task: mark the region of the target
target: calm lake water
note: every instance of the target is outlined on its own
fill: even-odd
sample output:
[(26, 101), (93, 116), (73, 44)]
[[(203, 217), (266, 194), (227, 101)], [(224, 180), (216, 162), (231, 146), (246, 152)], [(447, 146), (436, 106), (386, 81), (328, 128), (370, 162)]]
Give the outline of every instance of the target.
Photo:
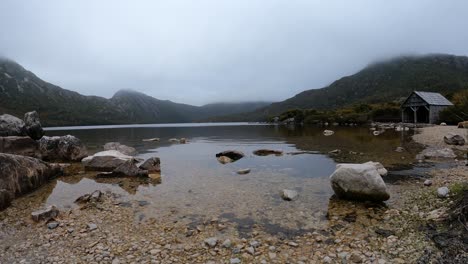
[[(132, 179), (97, 179), (90, 174), (63, 177), (52, 183), (44, 203), (57, 205), (63, 208), (72, 207), (75, 199), (81, 195), (99, 189), (104, 191), (109, 190), (118, 195), (123, 202), (137, 207), (135, 219), (140, 220), (152, 217), (161, 219), (194, 222), (204, 219), (217, 218), (227, 218), (234, 221), (255, 223), (279, 227), (308, 229), (323, 225), (332, 193), (328, 177), (334, 171), (336, 163), (344, 161), (350, 162), (379, 161), (388, 167), (394, 167), (411, 164), (418, 149), (412, 146), (409, 140), (410, 132), (388, 131), (379, 136), (374, 136), (368, 128), (331, 127), (336, 133), (332, 136), (327, 137), (322, 134), (324, 128), (314, 127), (295, 127), (240, 123), (229, 123), (225, 124), (179, 124), (48, 128), (46, 134), (50, 136), (71, 134), (81, 139), (91, 152), (101, 151), (104, 144), (108, 142), (117, 142), (137, 148), (139, 157), (144, 159), (155, 156), (161, 159), (162, 183), (156, 185)], [(217, 161), (215, 154), (224, 150), (240, 150), (247, 156), (233, 163), (224, 165)], [(281, 156), (270, 156), (262, 157), (253, 155), (252, 151), (263, 148), (282, 150), (285, 154)], [(297, 200), (291, 202), (283, 201), (280, 196), (281, 189), (294, 189), (300, 194)], [(170, 144), (169, 138), (188, 138), (188, 144)], [(250, 168), (251, 172), (246, 175), (237, 175), (237, 170)], [(142, 139), (159, 137), (161, 142), (143, 142)], [(408, 149), (403, 153), (398, 153), (393, 150), (400, 145)], [(332, 155), (327, 153), (335, 149), (340, 149), (342, 154)], [(309, 151), (308, 153), (296, 155), (287, 154), (300, 151)]]

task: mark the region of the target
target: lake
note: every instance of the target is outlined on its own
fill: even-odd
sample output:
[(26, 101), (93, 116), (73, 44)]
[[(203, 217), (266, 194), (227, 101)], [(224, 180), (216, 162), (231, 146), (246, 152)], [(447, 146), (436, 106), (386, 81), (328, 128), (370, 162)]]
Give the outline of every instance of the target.
[[(162, 183), (156, 185), (137, 179), (96, 179), (92, 172), (59, 178), (45, 188), (43, 198), (46, 204), (54, 204), (62, 208), (69, 208), (75, 206), (73, 202), (79, 196), (97, 189), (114, 193), (124, 205), (135, 207), (135, 222), (151, 218), (167, 221), (182, 221), (195, 224), (206, 219), (221, 218), (238, 223), (240, 228), (259, 224), (272, 232), (292, 232), (296, 230), (310, 230), (325, 225), (333, 193), (328, 178), (338, 162), (352, 162), (379, 161), (387, 167), (396, 169), (411, 168), (419, 148), (410, 141), (411, 131), (399, 132), (389, 130), (376, 137), (367, 127), (332, 127), (336, 134), (330, 136), (323, 136), (324, 128), (303, 126), (280, 126), (250, 123), (220, 123), (215, 124), (172, 124), (47, 128), (46, 134), (50, 136), (71, 134), (81, 139), (91, 153), (103, 150), (102, 146), (108, 142), (118, 142), (136, 148), (139, 153), (137, 157), (144, 159), (155, 156), (161, 158), (161, 169)], [(244, 153), (245, 157), (233, 163), (223, 165), (217, 161), (215, 154), (225, 150), (238, 150)], [(283, 156), (255, 156), (252, 151), (265, 148), (284, 151)], [(296, 190), (299, 194), (298, 199), (290, 202), (282, 200), (280, 193), (284, 189)], [(187, 138), (187, 144), (170, 143), (169, 138)], [(252, 169), (248, 175), (238, 175), (236, 171), (247, 168)], [(160, 142), (142, 142), (143, 138), (160, 138)], [(393, 151), (400, 145), (407, 150), (402, 153)], [(328, 153), (339, 148), (340, 154)]]

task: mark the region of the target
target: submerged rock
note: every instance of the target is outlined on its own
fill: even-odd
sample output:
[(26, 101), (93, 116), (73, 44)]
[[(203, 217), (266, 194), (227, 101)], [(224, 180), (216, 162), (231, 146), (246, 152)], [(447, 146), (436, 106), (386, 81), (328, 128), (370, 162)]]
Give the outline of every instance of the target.
[(242, 170), (238, 170), (237, 173), (237, 174), (242, 175), (244, 175), (250, 173), (251, 169), (240, 169)]
[(75, 200), (75, 203), (84, 203), (93, 202), (97, 202), (101, 201), (102, 192), (98, 190), (97, 190), (90, 194), (86, 194), (81, 196)]
[(38, 158), (42, 157), (39, 147), (39, 143), (31, 138), (26, 136), (27, 137), (13, 136), (6, 137), (0, 137), (0, 153), (6, 153), (26, 156)]
[(39, 116), (37, 112), (35, 111), (31, 111), (33, 112), (28, 112), (24, 115), (25, 131), (28, 136), (35, 140), (39, 140), (40, 139), (44, 136), (44, 132), (40, 122)]
[(82, 164), (86, 167), (84, 168), (88, 170), (103, 171), (112, 171), (127, 161), (134, 159), (132, 157), (115, 150), (107, 150), (109, 151), (104, 151), (96, 153), (92, 156), (89, 156), (83, 159), (82, 160)]
[(143, 170), (139, 168), (136, 166), (137, 160), (133, 159), (131, 159), (124, 162), (117, 167), (111, 172), (103, 173), (98, 174), (97, 177), (148, 177), (148, 172), (147, 170)]
[(156, 157), (152, 157), (148, 159), (139, 166), (139, 168), (143, 170), (147, 170), (150, 173), (156, 173), (161, 172), (160, 163), (160, 158)]
[(253, 154), (259, 156), (265, 156), (272, 155), (279, 156), (283, 155), (283, 151), (279, 150), (264, 149), (254, 150)]
[(0, 136), (4, 137), (9, 136), (27, 136), (26, 132), (25, 123), (20, 119), (14, 116), (7, 114), (2, 114), (4, 115), (0, 115)]
[(287, 201), (291, 201), (295, 199), (298, 195), (298, 193), (296, 191), (287, 189), (283, 189), (285, 190), (282, 190), (281, 195), (282, 198)]
[(323, 133), (324, 136), (330, 136), (334, 134), (335, 132), (331, 130), (324, 130)]
[(59, 210), (53, 205), (51, 205), (44, 209), (32, 212), (31, 216), (32, 216), (33, 221), (37, 222), (42, 221), (47, 221), (51, 219), (56, 218), (59, 214)]
[(135, 148), (124, 145), (118, 142), (109, 142), (104, 145), (104, 150), (116, 150), (126, 155), (132, 156), (137, 154), (137, 152)]
[(332, 187), (336, 195), (340, 198), (355, 200), (367, 200), (379, 202), (389, 200), (390, 195), (384, 182), (380, 174), (375, 166), (369, 163), (365, 164), (338, 164), (336, 170), (330, 177)]
[(56, 136), (50, 137), (46, 136), (42, 137), (39, 141), (41, 154), (45, 160), (50, 160), (73, 161), (79, 161), (84, 158), (87, 154), (87, 150), (85, 146), (81, 142), (79, 139), (71, 135), (64, 136)]
[(19, 195), (27, 193), (41, 186), (51, 179), (62, 174), (62, 169), (58, 166), (54, 166), (40, 160), (34, 158), (17, 155), (0, 153), (0, 197), (1, 195), (0, 204), (0, 209), (6, 208), (10, 203), (12, 199)]
[(226, 156), (221, 156), (216, 159), (222, 164), (232, 163), (233, 161), (232, 159)]
[(453, 145), (461, 145), (461, 146), (465, 144), (465, 139), (461, 135), (453, 133), (449, 133), (445, 136), (444, 137), (444, 141), (446, 144)]
[(218, 158), (222, 156), (223, 156), (230, 158), (232, 161), (236, 161), (244, 157), (245, 156), (243, 152), (232, 150), (227, 150), (229, 151), (224, 151), (216, 154), (217, 159)]

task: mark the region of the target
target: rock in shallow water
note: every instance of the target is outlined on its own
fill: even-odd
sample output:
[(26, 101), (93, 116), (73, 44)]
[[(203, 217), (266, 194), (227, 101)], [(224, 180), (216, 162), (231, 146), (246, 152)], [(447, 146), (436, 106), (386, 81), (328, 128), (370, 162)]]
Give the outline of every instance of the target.
[(132, 156), (137, 154), (137, 152), (135, 148), (124, 145), (118, 142), (108, 142), (103, 146), (104, 150), (115, 150), (120, 152), (126, 155)]
[(237, 173), (237, 174), (242, 175), (244, 175), (250, 173), (251, 169), (240, 169), (242, 170), (238, 170)]
[(217, 160), (222, 164), (232, 163), (233, 161), (232, 159), (226, 156), (219, 156), (221, 157), (217, 157)]
[(282, 190), (281, 195), (282, 198), (287, 201), (291, 201), (295, 199), (298, 195), (298, 193), (296, 191), (287, 189), (283, 189), (285, 190)]
[(384, 182), (380, 174), (374, 165), (367, 163), (362, 164), (338, 164), (336, 170), (330, 177), (332, 187), (336, 195), (340, 198), (355, 200), (366, 200), (379, 202), (389, 200), (390, 195)]
[(127, 161), (134, 159), (132, 156), (125, 155), (119, 151), (113, 150), (107, 150), (109, 151), (104, 151), (96, 153), (92, 156), (89, 156), (81, 160), (86, 170), (105, 171), (111, 171), (115, 169), (119, 166)]
[(234, 150), (227, 150), (229, 151), (224, 151), (216, 154), (217, 159), (218, 158), (224, 156), (229, 158), (233, 161), (236, 161), (244, 157), (245, 156), (242, 152)]
[(161, 172), (160, 165), (160, 158), (156, 157), (152, 157), (148, 159), (139, 166), (139, 168), (143, 170), (147, 170), (150, 173), (154, 173)]
[(279, 156), (283, 155), (283, 151), (279, 150), (264, 149), (254, 150), (253, 154), (259, 156), (265, 156), (272, 155)]

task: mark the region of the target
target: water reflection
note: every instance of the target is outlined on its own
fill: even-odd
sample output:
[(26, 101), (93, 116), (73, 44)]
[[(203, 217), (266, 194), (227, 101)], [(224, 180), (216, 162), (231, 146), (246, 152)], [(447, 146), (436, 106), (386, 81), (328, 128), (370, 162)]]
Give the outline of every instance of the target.
[[(48, 135), (73, 134), (82, 140), (91, 151), (100, 151), (106, 142), (116, 141), (136, 148), (141, 153), (137, 156), (145, 159), (156, 155), (161, 158), (162, 184), (156, 184), (143, 180), (121, 179), (97, 179), (92, 175), (80, 175), (59, 179), (47, 199), (47, 203), (67, 208), (73, 206), (73, 202), (77, 197), (95, 190), (110, 191), (122, 197), (122, 201), (144, 203), (139, 210), (141, 215), (158, 219), (196, 221), (197, 218), (224, 216), (234, 222), (238, 221), (241, 227), (244, 222), (258, 223), (273, 230), (290, 233), (294, 230), (310, 230), (324, 225), (327, 213), (337, 206), (329, 200), (332, 193), (328, 177), (334, 170), (337, 161), (380, 161), (386, 165), (411, 164), (414, 150), (408, 139), (408, 135), (389, 131), (377, 137), (373, 136), (367, 128), (334, 128), (335, 134), (329, 138), (322, 134), (323, 129), (315, 127), (251, 126), (182, 127), (127, 127), (54, 131), (47, 131)], [(223, 165), (216, 160), (215, 154), (228, 149), (240, 150), (247, 155), (234, 163)], [(317, 152), (298, 155), (268, 156), (253, 156), (254, 149), (270, 149), (281, 150), (285, 153), (301, 151), (319, 151)], [(299, 191), (299, 198), (291, 202), (283, 201), (280, 196), (281, 189), (293, 189)], [(169, 138), (188, 138), (188, 144), (171, 144)], [(246, 175), (237, 175), (237, 170), (250, 168), (251, 172)], [(340, 149), (342, 154), (335, 156), (325, 154), (334, 149)], [(143, 142), (141, 139), (159, 137), (161, 142)], [(399, 146), (403, 146), (408, 150), (404, 153), (398, 153), (393, 150)]]

